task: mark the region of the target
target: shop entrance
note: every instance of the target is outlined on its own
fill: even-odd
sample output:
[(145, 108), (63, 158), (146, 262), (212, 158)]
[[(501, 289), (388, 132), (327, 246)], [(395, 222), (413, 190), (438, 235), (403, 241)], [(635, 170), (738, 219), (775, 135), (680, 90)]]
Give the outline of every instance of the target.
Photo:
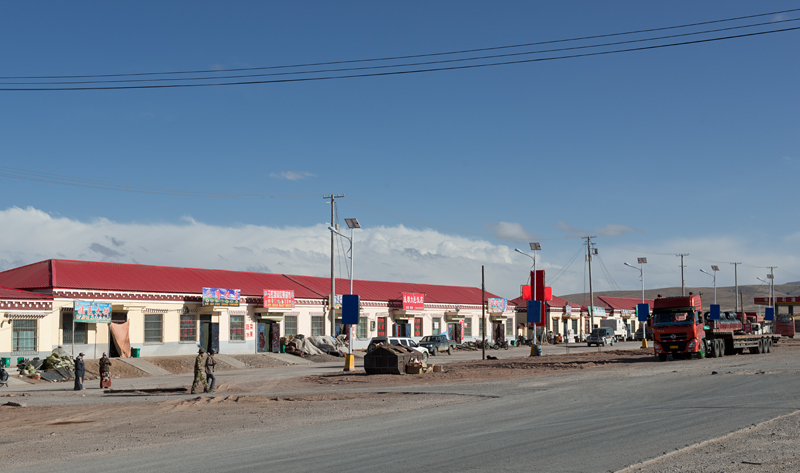
[(402, 337), (412, 337), (411, 325), (406, 322), (402, 322), (400, 323), (396, 323), (393, 327), (393, 336)]
[(120, 357), (120, 351), (117, 345), (121, 343), (122, 345), (129, 344), (129, 340), (127, 326), (125, 330), (117, 330), (117, 332), (123, 332), (125, 335), (119, 335), (119, 338), (124, 338), (124, 340), (117, 340), (115, 343), (115, 337), (117, 337), (111, 327), (112, 324), (118, 324), (117, 327), (127, 322), (127, 312), (112, 312), (111, 318), (111, 322), (109, 325), (109, 344), (107, 352), (110, 358), (116, 358)]
[(200, 317), (200, 343), (202, 348), (207, 351), (210, 349), (214, 349), (219, 354), (219, 323), (212, 322), (212, 316), (209, 314), (202, 314)]
[(257, 353), (267, 353), (269, 352), (276, 353), (280, 352), (280, 324), (277, 322), (266, 320), (262, 320), (257, 323), (257, 344), (256, 349)]

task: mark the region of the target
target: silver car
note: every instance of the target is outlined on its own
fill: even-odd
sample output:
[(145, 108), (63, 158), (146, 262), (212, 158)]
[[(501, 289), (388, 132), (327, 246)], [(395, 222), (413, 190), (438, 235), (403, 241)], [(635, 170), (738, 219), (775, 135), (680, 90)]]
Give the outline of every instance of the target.
[(616, 339), (616, 337), (613, 329), (609, 327), (600, 327), (592, 330), (591, 334), (586, 338), (587, 346), (592, 346), (593, 344), (599, 346), (613, 345)]

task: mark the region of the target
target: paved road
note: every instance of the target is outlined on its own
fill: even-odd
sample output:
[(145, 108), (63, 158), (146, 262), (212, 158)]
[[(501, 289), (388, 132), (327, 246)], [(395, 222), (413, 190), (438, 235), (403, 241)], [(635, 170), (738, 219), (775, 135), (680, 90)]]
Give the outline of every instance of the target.
[[(64, 465), (63, 471), (89, 472), (122, 471), (339, 471), (373, 472), (378, 471), (501, 471), (603, 472), (612, 471), (800, 409), (796, 394), (800, 390), (800, 361), (793, 356), (775, 354), (655, 363), (642, 369), (581, 371), (541, 377), (465, 384), (382, 388), (388, 390), (458, 394), (471, 401), (412, 412), (397, 412), (336, 422), (323, 423), (286, 433), (266, 432), (261, 437), (228, 432), (200, 441), (183, 442), (177, 450), (173, 445), (85, 459)], [(317, 370), (336, 370), (340, 367), (317, 366)]]

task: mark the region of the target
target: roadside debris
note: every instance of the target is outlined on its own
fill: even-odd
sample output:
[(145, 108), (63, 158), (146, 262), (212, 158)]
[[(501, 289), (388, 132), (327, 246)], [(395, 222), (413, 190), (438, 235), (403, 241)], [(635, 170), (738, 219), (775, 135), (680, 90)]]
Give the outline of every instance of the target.
[(286, 352), (294, 355), (304, 357), (304, 356), (325, 354), (342, 357), (346, 354), (348, 349), (343, 336), (335, 338), (330, 336), (317, 336), (307, 337), (301, 334), (286, 337), (285, 347)]
[(43, 379), (50, 382), (60, 382), (74, 379), (74, 362), (72, 358), (66, 350), (59, 346), (53, 350), (51, 354), (43, 360), (37, 357), (32, 359), (26, 359), (17, 365), (19, 375), (33, 379)]

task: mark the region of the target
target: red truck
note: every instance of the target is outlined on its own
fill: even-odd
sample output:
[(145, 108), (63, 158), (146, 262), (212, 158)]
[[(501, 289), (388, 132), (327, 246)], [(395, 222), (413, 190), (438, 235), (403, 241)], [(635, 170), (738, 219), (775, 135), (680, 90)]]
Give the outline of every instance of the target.
[(751, 329), (755, 324), (742, 322), (734, 312), (722, 312), (719, 319), (711, 320), (709, 312), (703, 313), (701, 297), (690, 293), (690, 296), (663, 297), (659, 296), (654, 302), (652, 314), (653, 322), (654, 350), (660, 361), (666, 361), (671, 354), (673, 359), (710, 356), (717, 357), (743, 353), (746, 348), (751, 354), (769, 353), (776, 342), (780, 339), (780, 335), (752, 333)]

